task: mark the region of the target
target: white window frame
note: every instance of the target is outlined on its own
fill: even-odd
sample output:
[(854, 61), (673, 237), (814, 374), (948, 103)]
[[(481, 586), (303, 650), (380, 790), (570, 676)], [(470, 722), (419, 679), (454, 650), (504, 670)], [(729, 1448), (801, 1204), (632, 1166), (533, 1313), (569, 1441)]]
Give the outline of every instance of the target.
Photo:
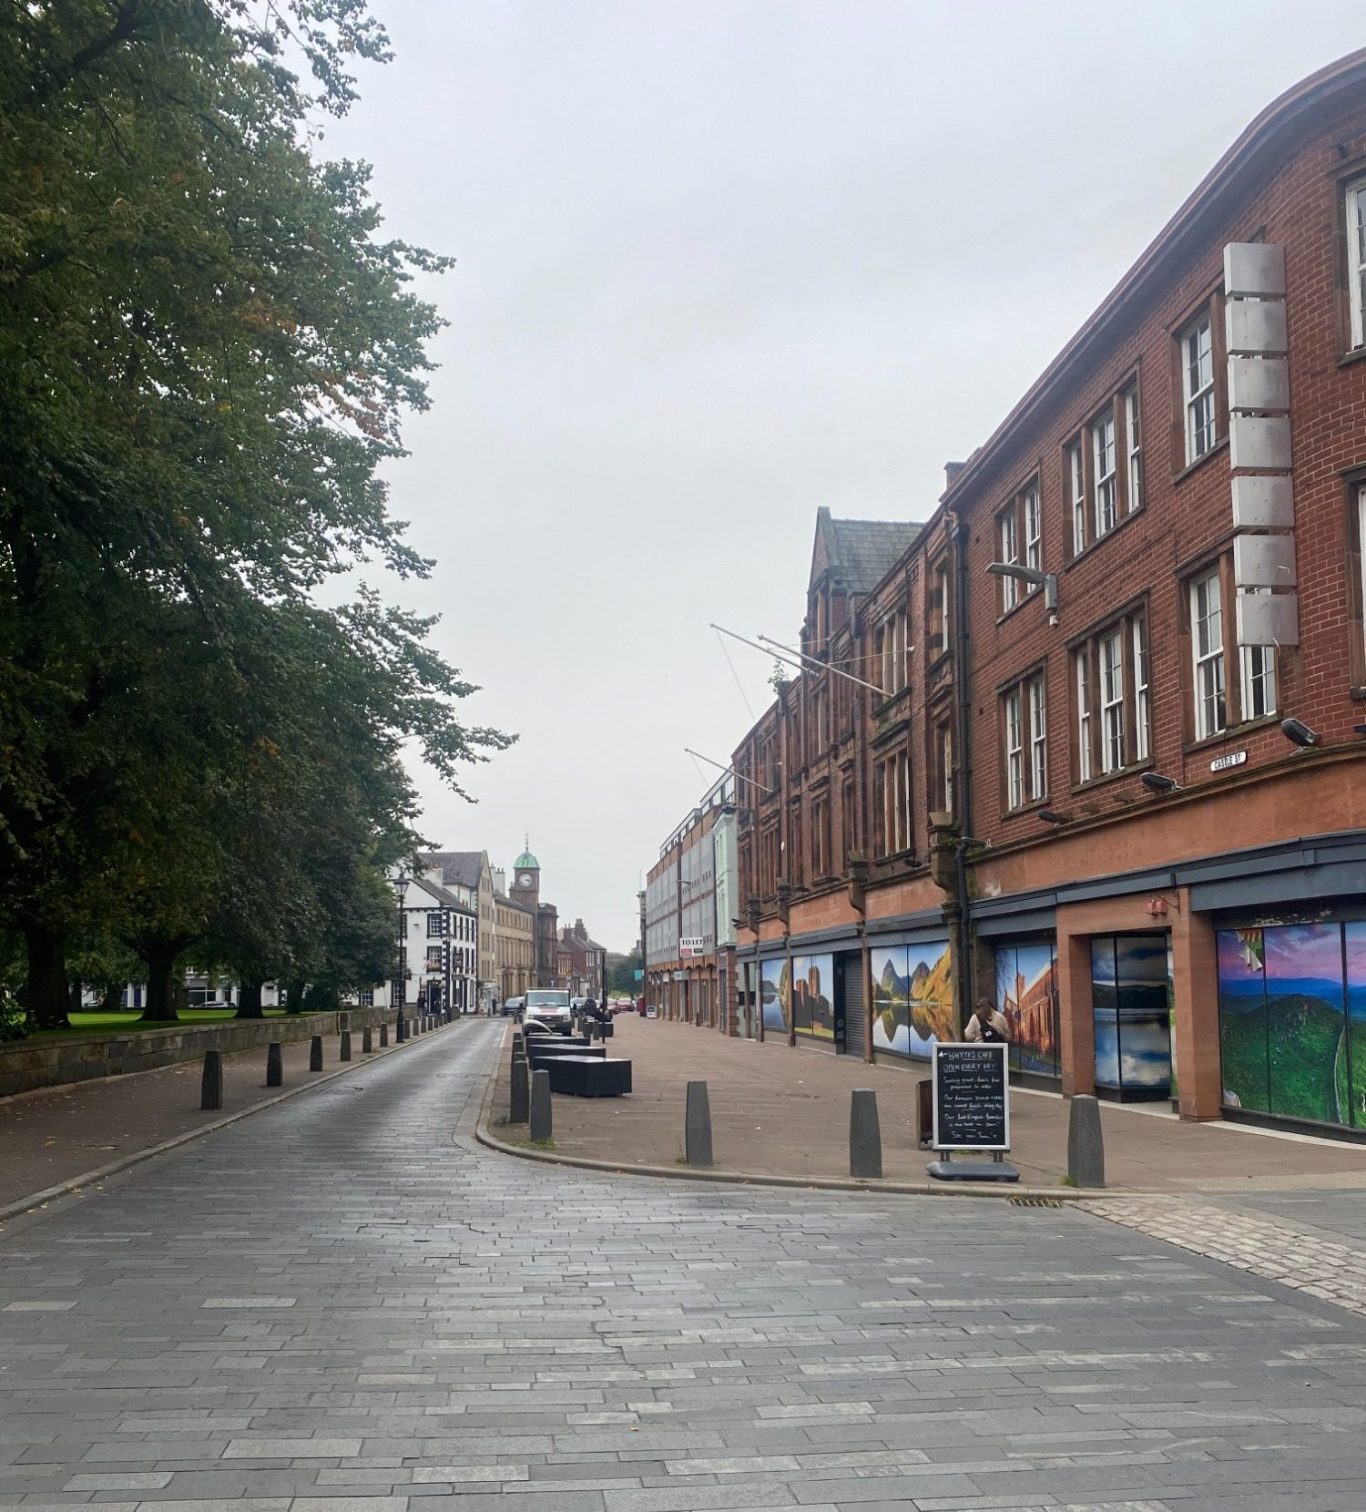
[(1189, 590), (1195, 739), (1200, 740), (1220, 733), (1228, 727), (1228, 720), (1220, 575), (1217, 569), (1192, 581)]
[(1137, 384), (1123, 391), (1127, 457), (1128, 501), (1128, 512), (1132, 513), (1142, 505), (1141, 427)]
[(1131, 622), (1132, 638), (1132, 662), (1134, 670), (1134, 733), (1135, 759), (1143, 763), (1149, 759), (1151, 747), (1150, 726), (1151, 709), (1150, 698), (1148, 656), (1146, 641), (1146, 618), (1140, 614)]
[[(1037, 484), (1031, 484), (1024, 492), (1022, 498), (1022, 509), (1024, 540), (1024, 564), (1035, 570), (1042, 570), (1042, 517), (1040, 491)], [(1027, 585), (1027, 592), (1033, 592), (1036, 585)]]
[(1081, 443), (1077, 441), (1067, 447), (1067, 457), (1072, 519), (1073, 554), (1078, 555), (1086, 549), (1086, 511), (1084, 465), (1084, 456)]
[[(1277, 711), (1278, 695), (1276, 649), (1273, 645), (1249, 645), (1239, 647), (1239, 717), (1242, 722), (1272, 717)], [(1270, 587), (1247, 590), (1252, 593), (1270, 594)]]
[(1037, 801), (1046, 798), (1048, 790), (1047, 771), (1047, 711), (1045, 677), (1040, 673), (1029, 679), (1027, 686), (1029, 706), (1031, 759), (1030, 763), (1031, 800)]
[(1017, 684), (1007, 692), (1005, 700), (1005, 727), (1007, 782), (1007, 809), (1012, 810), (1020, 808), (1025, 801), (1024, 756), (1024, 730), (1022, 684)]
[(1124, 650), (1122, 625), (1097, 638), (1101, 732), (1100, 763), (1102, 773), (1107, 775), (1123, 768), (1125, 764), (1125, 742), (1124, 719), (1125, 697)]
[(1359, 178), (1346, 185), (1345, 194), (1346, 227), (1348, 251), (1348, 274), (1351, 346), (1353, 350), (1366, 347), (1366, 178)]
[(1074, 657), (1077, 700), (1078, 777), (1080, 783), (1088, 782), (1092, 776), (1092, 743), (1093, 713), (1091, 705), (1090, 672), (1091, 645), (1079, 649)]
[[(1019, 546), (1019, 521), (1016, 506), (1013, 501), (998, 517), (998, 537), (1001, 563), (1008, 565), (1020, 565)], [(1015, 577), (1005, 576), (1000, 579), (1002, 592), (1002, 610), (1007, 614), (1020, 602), (1020, 582)]]
[(1109, 533), (1118, 522), (1118, 492), (1116, 430), (1112, 405), (1095, 418), (1088, 427), (1092, 453), (1092, 502), (1095, 539), (1099, 539)]
[(1214, 381), (1213, 325), (1211, 310), (1207, 309), (1181, 333), (1181, 363), (1187, 466), (1209, 454), (1215, 445), (1217, 420)]

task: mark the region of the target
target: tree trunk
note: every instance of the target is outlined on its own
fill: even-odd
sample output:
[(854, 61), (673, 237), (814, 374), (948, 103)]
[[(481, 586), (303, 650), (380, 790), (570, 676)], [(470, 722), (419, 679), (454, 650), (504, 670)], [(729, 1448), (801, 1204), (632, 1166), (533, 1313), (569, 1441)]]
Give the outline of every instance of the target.
[(264, 1017), (262, 1002), (262, 983), (258, 981), (250, 982), (243, 980), (239, 986), (239, 1004), (235, 1017), (239, 1019), (260, 1019)]
[(66, 970), (64, 929), (44, 924), (31, 924), (25, 928), (27, 953), (26, 1005), (30, 1019), (38, 1029), (60, 1029), (68, 1026), (69, 990)]
[(286, 982), (285, 987), (287, 1003), (287, 1013), (291, 1015), (303, 1013), (307, 989), (307, 985), (303, 980)]
[(148, 1022), (178, 1022), (174, 975), (175, 964), (181, 950), (175, 943), (162, 940), (144, 942), (142, 954), (147, 967), (147, 992), (142, 1018)]
[(110, 981), (101, 985), (100, 1009), (101, 1013), (113, 1013), (118, 1011), (123, 1007), (122, 998), (125, 983)]

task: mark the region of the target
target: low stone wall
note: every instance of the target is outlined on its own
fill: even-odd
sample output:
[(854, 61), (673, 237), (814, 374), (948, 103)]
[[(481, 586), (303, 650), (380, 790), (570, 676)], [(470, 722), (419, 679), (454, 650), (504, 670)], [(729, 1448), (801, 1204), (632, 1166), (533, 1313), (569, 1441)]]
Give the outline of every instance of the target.
[(354, 1030), (394, 1021), (394, 1011), (382, 1008), (355, 1008), (343, 1012), (227, 1021), (196, 1025), (180, 1024), (100, 1037), (63, 1036), (56, 1039), (27, 1041), (0, 1047), (0, 1096), (103, 1077), (149, 1070), (199, 1058), (209, 1048), (228, 1053), (264, 1046), (271, 1041), (296, 1042), (349, 1027)]

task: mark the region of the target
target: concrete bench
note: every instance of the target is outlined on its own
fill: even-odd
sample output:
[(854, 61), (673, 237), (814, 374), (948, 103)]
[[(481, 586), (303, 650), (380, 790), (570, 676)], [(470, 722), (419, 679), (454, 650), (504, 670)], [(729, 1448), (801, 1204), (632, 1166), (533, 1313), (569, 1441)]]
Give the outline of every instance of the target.
[(632, 1061), (585, 1055), (556, 1057), (545, 1062), (541, 1068), (548, 1072), (551, 1092), (584, 1097), (608, 1097), (629, 1094), (632, 1089)]

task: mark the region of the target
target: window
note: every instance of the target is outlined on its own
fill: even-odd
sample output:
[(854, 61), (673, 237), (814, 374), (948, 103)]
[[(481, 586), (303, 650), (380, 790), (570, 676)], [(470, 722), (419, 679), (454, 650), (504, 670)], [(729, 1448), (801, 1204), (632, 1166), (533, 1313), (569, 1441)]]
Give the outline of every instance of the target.
[(1069, 482), (1069, 501), (1071, 510), (1073, 533), (1073, 554), (1080, 554), (1086, 547), (1085, 490), (1083, 453), (1080, 443), (1072, 443), (1066, 451), (1067, 474)]
[(952, 816), (954, 808), (953, 771), (953, 746), (951, 724), (946, 720), (934, 727), (932, 751), (935, 803), (936, 810)]
[(1111, 532), (1121, 520), (1142, 506), (1141, 445), (1138, 384), (1133, 379), (1110, 398), (1064, 449), (1064, 473), (1071, 524), (1071, 550), (1074, 557)]
[(1030, 801), (1037, 801), (1047, 796), (1046, 698), (1043, 674), (1039, 673), (1007, 689), (1003, 699), (1007, 810), (1015, 810)]
[(829, 698), (826, 682), (827, 674), (817, 673), (812, 695), (813, 755), (813, 759), (824, 754), (830, 743), (829, 720)]
[(812, 875), (814, 879), (823, 878), (831, 873), (830, 832), (830, 810), (828, 798), (823, 795), (813, 800), (811, 841)]
[(1113, 413), (1106, 412), (1097, 417), (1090, 426), (1093, 491), (1093, 511), (1095, 538), (1099, 539), (1113, 529), (1118, 517), (1118, 507), (1115, 444), (1115, 422)]
[(1093, 724), (1090, 694), (1090, 657), (1088, 648), (1083, 648), (1075, 656), (1077, 688), (1078, 743), (1078, 779), (1084, 783), (1092, 777)]
[(1195, 736), (1197, 740), (1221, 732), (1227, 725), (1221, 601), (1219, 575), (1216, 570), (1190, 584), (1190, 610), (1194, 681)]
[(1346, 187), (1346, 225), (1347, 235), (1350, 325), (1350, 342), (1353, 349), (1366, 348), (1366, 179), (1358, 179)]
[[(1019, 565), (1019, 522), (1017, 510), (1012, 503), (998, 519), (1000, 561), (1004, 564)], [(1006, 577), (1000, 579), (1002, 612), (1009, 612), (1019, 601), (1021, 585), (1017, 579)]]
[(1127, 480), (1128, 508), (1130, 512), (1142, 506), (1143, 499), (1141, 457), (1141, 434), (1137, 385), (1132, 385), (1122, 394), (1127, 450)]
[(428, 911), (427, 916), (427, 937), (441, 937), (445, 932), (443, 915), (441, 911)]
[(901, 750), (879, 762), (874, 771), (874, 796), (877, 813), (879, 852), (884, 856), (906, 851), (910, 845), (909, 761), (905, 751)]
[(1082, 783), (1118, 772), (1149, 758), (1151, 706), (1146, 645), (1146, 618), (1142, 611), (1136, 611), (1108, 625), (1073, 651), (1077, 717), (1077, 780)]
[(374, 1004), (374, 988), (359, 990), (357, 996), (358, 1006), (363, 1007), (372, 1007)]
[(1047, 769), (1047, 708), (1044, 676), (1041, 672), (1029, 681), (1031, 740), (1031, 798), (1036, 801), (1045, 798), (1048, 792)]
[(426, 947), (426, 968), (429, 972), (442, 970), (442, 949), (440, 945)]
[(1021, 807), (1024, 802), (1024, 758), (1023, 689), (1018, 685), (1005, 696), (1005, 728), (1007, 783), (1007, 807), (1012, 810)]
[(1124, 683), (1123, 638), (1121, 631), (1117, 630), (1100, 638), (1099, 649), (1101, 728), (1101, 771), (1107, 773), (1116, 771), (1125, 764), (1124, 739)]
[[(997, 532), (998, 560), (1003, 564), (1028, 566), (1040, 571), (1042, 563), (1042, 520), (1038, 482), (1032, 482), (1011, 499), (997, 516)], [(1011, 577), (1002, 577), (1000, 581), (999, 613), (1007, 614), (1034, 590), (1034, 586)]]
[(901, 691), (906, 685), (907, 651), (907, 619), (904, 610), (899, 610), (878, 627), (875, 634), (875, 656), (878, 672), (878, 683), (885, 695), (891, 696)]
[(1211, 317), (1207, 309), (1180, 337), (1183, 398), (1185, 419), (1186, 463), (1190, 465), (1204, 456), (1213, 448), (1216, 438), (1216, 404), (1214, 382), (1214, 355)]
[[(1275, 647), (1266, 645), (1245, 645), (1240, 648), (1240, 716), (1243, 721), (1267, 717), (1275, 713), (1277, 705)], [(1250, 590), (1257, 593), (1271, 593), (1269, 588)]]
[(846, 865), (850, 853), (858, 850), (854, 796), (854, 786), (852, 778), (846, 778), (842, 784), (841, 795), (841, 841)]
[(942, 556), (931, 570), (928, 592), (929, 645), (932, 656), (940, 654), (948, 650), (948, 595), (949, 573), (947, 558)]
[(1132, 653), (1134, 673), (1134, 710), (1135, 760), (1146, 761), (1150, 754), (1150, 706), (1148, 676), (1148, 660), (1145, 634), (1146, 628), (1143, 618), (1136, 618), (1132, 623)]

